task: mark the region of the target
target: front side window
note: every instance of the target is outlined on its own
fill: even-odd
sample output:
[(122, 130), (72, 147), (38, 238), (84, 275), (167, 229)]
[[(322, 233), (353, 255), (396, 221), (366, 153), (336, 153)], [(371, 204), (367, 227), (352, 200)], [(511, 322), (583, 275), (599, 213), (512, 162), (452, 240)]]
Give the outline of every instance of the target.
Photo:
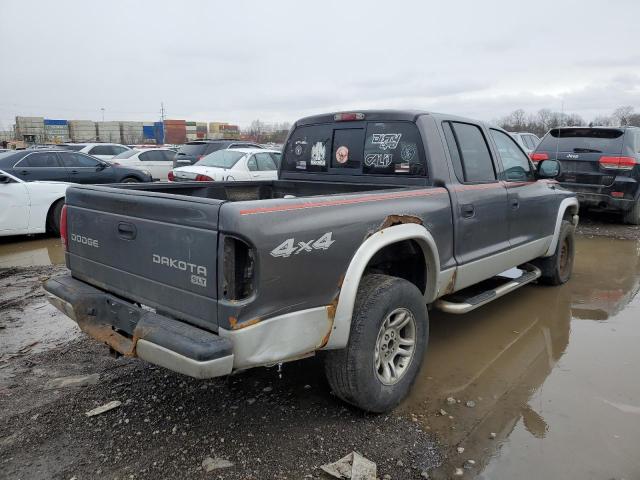
[(492, 160), (487, 143), (481, 130), (478, 126), (459, 122), (450, 122), (461, 162), (462, 178), (458, 179), (464, 182), (469, 183), (490, 182), (496, 180), (496, 175)]
[(511, 137), (500, 131), (492, 129), (490, 131), (496, 145), (503, 165), (506, 181), (526, 181), (533, 178), (533, 172), (528, 158), (517, 145)]
[(251, 156), (247, 162), (247, 166), (250, 172), (251, 171), (258, 171), (258, 169), (256, 157), (254, 154), (253, 156)]
[(111, 146), (111, 150), (113, 155), (117, 155), (123, 152), (128, 151), (130, 151), (126, 148), (121, 146), (117, 146), (113, 145), (115, 146)]
[(39, 153), (31, 154), (25, 157), (17, 166), (21, 167), (36, 168), (45, 168), (60, 167), (56, 153), (50, 152)]
[(113, 155), (113, 153), (111, 147), (107, 145), (99, 145), (92, 148), (91, 149), (88, 153), (92, 155)]
[(165, 158), (163, 152), (154, 150), (149, 150), (151, 151), (144, 152), (139, 155), (139, 160), (144, 162), (145, 161), (151, 161), (158, 162), (165, 161)]

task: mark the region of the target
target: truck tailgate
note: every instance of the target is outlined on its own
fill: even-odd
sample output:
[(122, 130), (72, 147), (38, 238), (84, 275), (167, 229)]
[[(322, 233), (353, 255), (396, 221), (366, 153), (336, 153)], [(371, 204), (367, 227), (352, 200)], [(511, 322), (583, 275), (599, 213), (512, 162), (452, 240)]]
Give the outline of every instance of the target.
[(162, 310), (196, 325), (212, 330), (217, 330), (216, 302), (217, 292), (216, 268), (218, 232), (218, 212), (223, 201), (98, 187), (72, 187), (67, 190), (67, 225), (68, 239), (67, 264), (74, 277), (128, 299)]

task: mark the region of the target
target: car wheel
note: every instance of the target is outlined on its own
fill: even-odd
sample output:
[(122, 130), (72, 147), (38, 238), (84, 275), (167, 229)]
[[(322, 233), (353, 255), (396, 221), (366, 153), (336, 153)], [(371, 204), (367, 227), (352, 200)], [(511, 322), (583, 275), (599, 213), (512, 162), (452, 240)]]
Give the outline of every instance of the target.
[(140, 180), (134, 177), (127, 177), (123, 179), (121, 183), (139, 183), (140, 181)]
[(328, 351), (325, 360), (325, 371), (332, 390), (339, 398), (366, 411), (380, 413), (391, 410), (405, 397), (417, 377), (428, 340), (428, 315), (423, 296), (417, 287), (404, 279), (380, 274), (370, 274), (363, 278), (359, 287), (351, 323), (349, 342), (345, 349)]
[(536, 259), (532, 263), (542, 271), (542, 274), (538, 281), (542, 284), (556, 286), (566, 283), (571, 277), (574, 262), (575, 248), (574, 227), (568, 220), (563, 220), (561, 226), (555, 253), (549, 257)]
[(635, 203), (631, 210), (625, 213), (623, 220), (626, 224), (636, 225), (640, 225), (640, 197)]
[(51, 233), (56, 236), (60, 236), (60, 222), (62, 209), (64, 205), (64, 200), (61, 199), (56, 202), (50, 209), (47, 216), (46, 227), (47, 231)]

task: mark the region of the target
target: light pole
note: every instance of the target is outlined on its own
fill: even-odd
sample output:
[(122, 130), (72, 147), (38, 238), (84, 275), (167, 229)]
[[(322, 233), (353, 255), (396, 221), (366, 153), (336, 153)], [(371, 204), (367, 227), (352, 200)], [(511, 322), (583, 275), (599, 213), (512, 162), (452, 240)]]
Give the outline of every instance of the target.
[(104, 107), (100, 107), (102, 108), (100, 109), (102, 114), (102, 122), (104, 122), (104, 117), (105, 109)]

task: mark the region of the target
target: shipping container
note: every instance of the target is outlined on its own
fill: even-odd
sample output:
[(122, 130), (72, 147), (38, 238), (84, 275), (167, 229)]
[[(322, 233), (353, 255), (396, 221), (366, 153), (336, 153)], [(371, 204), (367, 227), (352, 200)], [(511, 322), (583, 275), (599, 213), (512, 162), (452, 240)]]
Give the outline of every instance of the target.
[(157, 144), (164, 144), (164, 127), (163, 122), (154, 122), (154, 136)]
[(133, 144), (142, 143), (144, 138), (143, 133), (143, 122), (137, 122), (127, 121), (125, 122), (120, 122), (120, 129), (121, 141), (126, 144)]
[(97, 137), (99, 141), (103, 142), (118, 143), (122, 143), (121, 131), (120, 130), (120, 122), (114, 121), (109, 121), (105, 122), (96, 122), (97, 133)]
[(97, 134), (96, 130), (96, 126), (95, 122), (87, 120), (68, 120), (69, 132), (72, 142), (92, 142), (96, 141)]

